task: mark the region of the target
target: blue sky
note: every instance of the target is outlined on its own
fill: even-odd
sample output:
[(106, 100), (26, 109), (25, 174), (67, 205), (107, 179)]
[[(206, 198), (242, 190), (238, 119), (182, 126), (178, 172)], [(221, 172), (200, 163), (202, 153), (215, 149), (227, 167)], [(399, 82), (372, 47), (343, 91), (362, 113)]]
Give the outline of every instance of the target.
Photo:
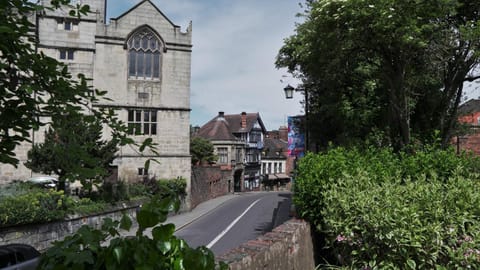
[[(301, 20), (294, 15), (302, 11), (298, 0), (156, 0), (152, 0), (154, 4), (174, 23), (185, 30), (191, 20), (193, 24), (193, 41), (191, 91), (191, 124), (201, 126), (217, 115), (220, 110), (228, 114), (247, 112), (259, 112), (267, 130), (277, 129), (282, 125), (286, 125), (286, 116), (303, 114), (303, 109), (300, 103), (303, 97), (297, 92), (293, 100), (285, 100), (283, 89), (287, 83), (296, 84), (294, 79), (283, 78), (284, 82), (280, 82), (282, 75), (288, 75), (285, 70), (277, 70), (274, 65), (275, 58), (285, 38), (294, 33), (295, 22)], [(141, 0), (108, 0), (107, 17), (118, 17)]]

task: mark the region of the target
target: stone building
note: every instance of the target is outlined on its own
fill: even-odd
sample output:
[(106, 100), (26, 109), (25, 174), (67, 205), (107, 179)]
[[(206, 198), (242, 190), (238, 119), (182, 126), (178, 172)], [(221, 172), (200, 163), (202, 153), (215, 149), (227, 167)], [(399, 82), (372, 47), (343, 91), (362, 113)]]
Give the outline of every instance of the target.
[[(132, 128), (132, 136), (138, 143), (147, 138), (153, 138), (153, 142), (158, 144), (158, 156), (148, 152), (141, 155), (133, 146), (125, 146), (121, 148), (113, 165), (118, 168), (118, 177), (123, 180), (134, 181), (146, 175), (166, 178), (185, 177), (189, 183), (191, 172), (191, 160), (189, 151), (190, 91), (192, 40), (192, 28), (190, 24), (184, 32), (170, 20), (149, 0), (142, 1), (118, 17), (111, 19), (106, 24), (106, 0), (81, 0), (81, 4), (88, 4), (92, 13), (78, 18), (69, 16), (69, 8), (47, 11), (32, 17), (38, 41), (38, 50), (67, 64), (72, 74), (82, 73), (92, 79), (92, 87), (108, 91), (107, 97), (111, 99), (95, 105), (115, 108), (119, 118)], [(18, 179), (22, 180), (32, 176), (32, 172), (22, 165), (26, 160), (26, 154), (32, 145), (26, 144), (17, 147), (17, 156), (21, 163), (18, 168), (8, 165), (0, 165), (0, 183)], [(43, 130), (32, 133), (32, 139), (35, 143), (43, 141)], [(158, 162), (152, 162), (148, 171), (143, 167), (147, 158), (155, 158)], [(48, 5), (51, 0), (42, 0), (41, 4)], [(110, 133), (105, 128), (105, 136)]]
[(262, 183), (266, 189), (290, 188), (291, 175), (293, 170), (294, 157), (288, 155), (288, 127), (283, 126), (276, 130), (268, 131), (264, 140), (264, 147), (262, 151), (261, 173)]

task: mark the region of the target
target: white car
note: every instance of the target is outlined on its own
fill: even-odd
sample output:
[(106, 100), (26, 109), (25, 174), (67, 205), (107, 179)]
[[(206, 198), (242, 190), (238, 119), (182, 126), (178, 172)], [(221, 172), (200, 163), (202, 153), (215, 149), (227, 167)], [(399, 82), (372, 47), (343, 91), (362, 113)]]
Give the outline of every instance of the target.
[(58, 180), (56, 177), (50, 176), (36, 176), (38, 177), (33, 177), (27, 180), (27, 182), (47, 188), (56, 188), (58, 184)]

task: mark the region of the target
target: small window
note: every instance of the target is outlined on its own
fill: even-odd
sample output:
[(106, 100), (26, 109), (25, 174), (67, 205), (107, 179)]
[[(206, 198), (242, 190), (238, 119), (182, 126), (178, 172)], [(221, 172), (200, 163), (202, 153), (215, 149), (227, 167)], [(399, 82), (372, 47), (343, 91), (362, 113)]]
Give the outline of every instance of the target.
[(78, 31), (78, 21), (69, 19), (61, 19), (57, 21), (57, 28), (58, 30), (73, 31)]
[(148, 176), (148, 169), (144, 168), (138, 168), (138, 175), (141, 176)]
[(59, 50), (60, 53), (59, 58), (62, 60), (74, 60), (74, 50), (70, 49), (63, 49)]

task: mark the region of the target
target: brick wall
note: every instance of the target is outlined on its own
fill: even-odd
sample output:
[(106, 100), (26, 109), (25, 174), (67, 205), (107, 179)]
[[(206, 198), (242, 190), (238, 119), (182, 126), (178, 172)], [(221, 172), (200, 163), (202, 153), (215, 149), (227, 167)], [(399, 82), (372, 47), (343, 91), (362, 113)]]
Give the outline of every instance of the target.
[(478, 129), (472, 129), (473, 133), (466, 136), (457, 137), (453, 137), (452, 140), (452, 144), (454, 144), (458, 151), (463, 151), (463, 150), (472, 152), (476, 155), (480, 155), (480, 130)]
[(229, 270), (266, 270), (270, 269), (274, 270), (307, 269), (315, 269), (313, 242), (312, 239), (310, 225), (305, 221), (296, 219), (292, 219), (279, 226), (272, 231), (254, 240), (249, 241), (223, 255), (217, 258), (217, 260), (226, 262), (229, 266)]
[(232, 186), (233, 184), (233, 180), (232, 171), (230, 167), (226, 166), (209, 166), (196, 166), (192, 168), (191, 185), (191, 192), (190, 205), (192, 209), (196, 206), (202, 202), (212, 199), (216, 197), (224, 195), (233, 190)]

